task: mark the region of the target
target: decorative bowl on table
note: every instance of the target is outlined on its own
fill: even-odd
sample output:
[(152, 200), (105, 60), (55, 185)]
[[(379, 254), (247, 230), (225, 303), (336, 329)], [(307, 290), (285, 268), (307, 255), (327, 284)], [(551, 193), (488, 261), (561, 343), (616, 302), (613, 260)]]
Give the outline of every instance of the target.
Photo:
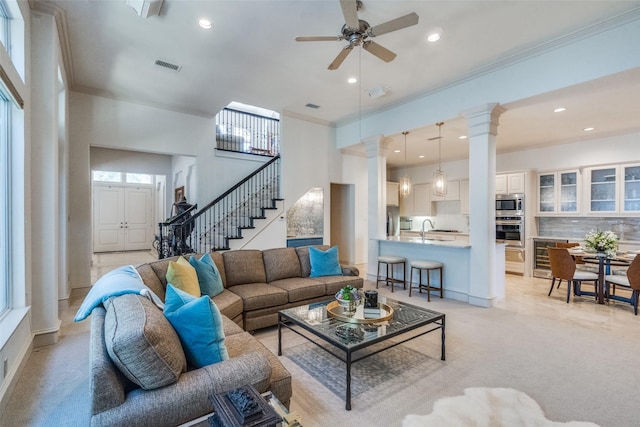
[(358, 290), (350, 286), (345, 286), (336, 293), (335, 297), (343, 309), (344, 314), (349, 315), (355, 314), (357, 308), (362, 301), (362, 297), (358, 291)]

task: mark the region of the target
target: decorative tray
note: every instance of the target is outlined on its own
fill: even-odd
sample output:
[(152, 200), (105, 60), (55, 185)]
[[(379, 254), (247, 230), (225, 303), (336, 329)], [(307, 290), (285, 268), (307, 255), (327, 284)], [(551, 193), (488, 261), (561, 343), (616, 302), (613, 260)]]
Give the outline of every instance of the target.
[(393, 318), (393, 309), (388, 305), (384, 303), (379, 303), (380, 315), (379, 317), (364, 317), (364, 309), (362, 305), (358, 306), (355, 313), (350, 316), (344, 313), (343, 310), (338, 301), (332, 301), (327, 306), (327, 313), (332, 317), (344, 322), (360, 324), (383, 322)]

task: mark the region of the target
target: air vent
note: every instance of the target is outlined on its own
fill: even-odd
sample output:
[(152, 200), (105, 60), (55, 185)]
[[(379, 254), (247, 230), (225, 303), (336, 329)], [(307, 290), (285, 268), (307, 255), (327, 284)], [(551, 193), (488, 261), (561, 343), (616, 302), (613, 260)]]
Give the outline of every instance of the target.
[(320, 108), (320, 106), (315, 104), (309, 103), (305, 105), (305, 106), (309, 108), (316, 109)]
[(182, 67), (165, 61), (160, 60), (156, 60), (155, 63), (156, 65), (170, 69), (175, 71), (179, 71), (181, 68)]

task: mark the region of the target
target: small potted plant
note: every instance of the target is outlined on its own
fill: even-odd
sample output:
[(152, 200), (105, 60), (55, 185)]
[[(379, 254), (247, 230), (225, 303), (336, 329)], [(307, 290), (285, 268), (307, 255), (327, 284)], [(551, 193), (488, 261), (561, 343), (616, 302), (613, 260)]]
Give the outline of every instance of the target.
[(335, 295), (337, 300), (343, 308), (345, 314), (351, 314), (355, 313), (357, 307), (360, 303), (362, 299), (360, 293), (359, 295), (358, 290), (349, 285), (347, 285), (339, 290)]

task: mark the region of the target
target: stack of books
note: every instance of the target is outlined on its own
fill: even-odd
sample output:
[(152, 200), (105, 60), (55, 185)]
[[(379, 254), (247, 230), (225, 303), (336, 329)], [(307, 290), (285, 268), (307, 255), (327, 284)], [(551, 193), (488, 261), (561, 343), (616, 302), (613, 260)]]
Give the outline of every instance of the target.
[(363, 310), (364, 318), (377, 318), (381, 317), (381, 312), (379, 307), (364, 307)]

